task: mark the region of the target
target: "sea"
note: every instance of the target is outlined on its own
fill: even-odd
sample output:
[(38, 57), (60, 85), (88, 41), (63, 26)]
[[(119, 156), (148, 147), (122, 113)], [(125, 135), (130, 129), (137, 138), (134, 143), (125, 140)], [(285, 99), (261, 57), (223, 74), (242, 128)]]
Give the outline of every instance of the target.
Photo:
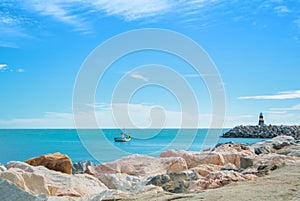
[[(262, 139), (238, 138), (220, 138), (221, 135), (230, 129), (139, 129), (129, 129), (125, 131), (118, 129), (0, 129), (0, 163), (5, 164), (9, 161), (24, 161), (33, 157), (37, 157), (45, 154), (59, 152), (67, 155), (72, 159), (73, 163), (85, 160), (89, 160), (96, 164), (113, 161), (125, 156), (136, 154), (142, 154), (157, 157), (163, 151), (171, 149), (197, 151), (213, 148), (218, 143), (232, 142), (250, 144), (264, 140)], [(114, 137), (119, 137), (121, 132), (125, 132), (131, 135), (131, 142), (114, 142)]]

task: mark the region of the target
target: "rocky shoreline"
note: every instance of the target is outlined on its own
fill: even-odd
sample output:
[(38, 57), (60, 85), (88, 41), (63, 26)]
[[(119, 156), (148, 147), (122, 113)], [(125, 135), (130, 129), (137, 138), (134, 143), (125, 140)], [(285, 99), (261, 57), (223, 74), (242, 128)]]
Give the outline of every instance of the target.
[(14, 161), (8, 162), (6, 166), (0, 165), (0, 200), (4, 201), (19, 200), (54, 201), (75, 201), (90, 200), (94, 201), (103, 200), (158, 200), (171, 200), (171, 196), (177, 199), (181, 197), (190, 200), (198, 200), (198, 196), (204, 192), (220, 188), (239, 181), (254, 181), (281, 167), (300, 164), (300, 141), (290, 136), (281, 136), (251, 145), (228, 143), (218, 145), (209, 151), (195, 152), (180, 150), (170, 150), (162, 152), (158, 158), (142, 155), (133, 155), (111, 162), (94, 165), (88, 161), (73, 164), (69, 157), (60, 153), (49, 154), (36, 158), (30, 159), (25, 162)]
[(288, 126), (280, 125), (281, 126), (274, 125), (254, 126), (250, 125), (248, 126), (244, 126), (240, 125), (242, 126), (237, 126), (222, 135), (221, 137), (228, 138), (272, 138), (277, 137), (282, 135), (291, 136), (295, 139), (298, 140), (300, 139), (300, 126), (296, 126), (296, 125), (292, 126)]

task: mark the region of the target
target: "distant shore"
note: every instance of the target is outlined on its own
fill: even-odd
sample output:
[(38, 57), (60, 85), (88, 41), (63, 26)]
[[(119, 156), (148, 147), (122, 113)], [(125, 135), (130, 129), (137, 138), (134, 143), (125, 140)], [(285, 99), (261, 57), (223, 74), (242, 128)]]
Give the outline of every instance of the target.
[(300, 138), (300, 126), (292, 125), (294, 126), (274, 125), (254, 126), (252, 125), (244, 126), (240, 125), (242, 126), (237, 126), (222, 135), (221, 137), (226, 138), (273, 138), (281, 135), (292, 136), (294, 139), (299, 140)]

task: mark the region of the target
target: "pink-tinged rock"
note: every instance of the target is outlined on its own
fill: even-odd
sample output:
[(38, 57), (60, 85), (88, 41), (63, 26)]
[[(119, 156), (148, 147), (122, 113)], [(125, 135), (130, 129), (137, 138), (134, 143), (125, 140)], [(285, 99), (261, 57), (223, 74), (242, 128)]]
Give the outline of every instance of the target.
[(229, 143), (227, 144), (223, 144), (215, 148), (213, 151), (219, 153), (223, 156), (225, 163), (225, 164), (230, 163), (235, 165), (237, 167), (235, 168), (240, 168), (240, 159), (241, 157), (246, 158), (252, 158), (256, 157), (256, 155), (253, 148), (247, 145), (239, 144), (235, 144)]
[(182, 157), (186, 162), (189, 169), (204, 164), (208, 164), (221, 165), (221, 166), (225, 164), (224, 158), (220, 153), (214, 152), (193, 152), (182, 150), (169, 150), (165, 152), (162, 152), (160, 155), (161, 158), (176, 157)]
[(168, 173), (173, 172), (180, 172), (188, 169), (185, 160), (179, 157), (161, 158), (156, 158), (148, 156), (138, 155), (132, 155), (115, 161), (101, 164), (96, 166), (92, 166), (88, 167), (87, 173), (91, 174), (99, 178), (103, 174), (107, 174), (124, 173), (129, 175), (142, 176), (151, 176)]
[(218, 188), (229, 183), (233, 181), (241, 181), (248, 180), (256, 178), (256, 176), (254, 175), (246, 175), (233, 171), (219, 171), (217, 172), (213, 172), (209, 174), (204, 178), (202, 178), (196, 181), (192, 181), (188, 189), (188, 192), (192, 193), (199, 192), (203, 190), (210, 189)]
[(44, 177), (40, 175), (35, 174), (31, 172), (25, 172), (24, 170), (16, 168), (10, 168), (9, 170), (2, 172), (0, 172), (0, 178), (5, 179), (10, 181), (23, 190), (29, 193), (34, 195), (44, 193), (42, 194), (50, 195), (50, 193), (46, 185), (46, 183)]
[(66, 155), (64, 155), (60, 153), (55, 153), (53, 154), (46, 154), (42, 156), (34, 158), (29, 159), (25, 161), (28, 164), (34, 166), (43, 166), (51, 170), (53, 170), (58, 171), (63, 173), (72, 174), (72, 162), (70, 158)]
[(192, 171), (198, 174), (199, 175), (204, 177), (208, 175), (209, 173), (218, 171), (220, 170), (222, 166), (215, 165), (211, 164), (203, 164), (201, 165), (200, 165), (196, 167), (189, 169)]
[[(38, 166), (34, 167), (22, 162), (18, 162), (14, 161), (15, 162), (9, 162), (7, 165), (8, 168), (12, 167), (20, 169), (19, 171), (23, 170), (29, 178), (43, 178), (46, 186), (51, 196), (71, 196), (76, 197), (83, 196), (89, 194), (98, 194), (108, 189), (104, 184), (103, 184), (96, 178), (90, 175), (86, 174), (82, 174), (72, 175), (66, 174), (48, 169), (42, 166)], [(18, 174), (14, 174), (18, 177), (22, 177), (15, 181), (19, 181), (25, 180), (27, 181), (25, 176)], [(38, 186), (32, 186), (31, 192), (39, 193)], [(25, 187), (21, 189), (28, 190)], [(10, 171), (10, 169), (7, 170)]]
[(300, 161), (300, 159), (299, 157), (291, 156), (281, 155), (274, 153), (269, 153), (271, 154), (267, 154), (263, 155), (260, 157), (255, 158), (254, 163), (254, 167), (259, 168), (257, 167), (264, 166), (268, 166), (272, 168), (270, 169), (276, 169), (276, 168), (281, 166), (285, 163), (291, 163)]

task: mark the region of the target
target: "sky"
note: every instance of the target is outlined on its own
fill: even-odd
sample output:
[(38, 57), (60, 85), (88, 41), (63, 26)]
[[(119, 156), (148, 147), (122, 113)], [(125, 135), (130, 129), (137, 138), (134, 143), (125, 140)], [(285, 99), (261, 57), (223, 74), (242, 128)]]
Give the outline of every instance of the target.
[[(220, 0), (140, 0), (136, 1), (116, 0), (112, 1), (104, 0), (67, 1), (59, 0), (44, 1), (32, 0), (1, 0), (0, 6), (0, 128), (74, 128), (73, 95), (75, 84), (84, 62), (95, 49), (109, 39), (125, 32), (149, 28), (168, 30), (184, 35), (199, 44), (215, 64), (225, 90), (226, 100), (224, 128), (238, 125), (258, 124), (258, 113), (263, 112), (266, 124), (299, 124), (300, 118), (300, 1), (292, 0), (255, 0), (251, 1), (235, 0), (230, 1)], [(199, 117), (198, 127), (211, 128), (211, 121), (214, 116), (212, 112), (211, 92), (204, 81), (205, 74), (199, 75), (189, 63), (171, 54), (153, 50), (146, 50), (126, 55), (113, 63), (101, 78), (94, 96), (94, 101), (89, 104), (95, 112), (99, 126), (104, 128), (129, 127), (127, 123), (112, 115), (114, 108), (120, 111), (128, 107), (131, 125), (141, 128), (162, 125), (166, 127), (189, 127), (181, 124), (183, 117), (192, 121), (196, 114), (181, 110), (189, 103), (182, 102), (176, 91), (152, 82), (155, 76), (159, 77), (160, 71), (153, 70), (159, 65), (178, 73), (196, 97), (197, 101), (197, 118)], [(126, 102), (112, 101), (114, 93), (124, 77), (140, 82), (140, 87), (130, 95), (130, 99)], [(175, 87), (180, 88), (180, 83), (175, 83)], [(122, 82), (122, 87), (126, 87), (126, 82)], [(172, 79), (165, 79), (173, 84)], [(143, 71), (142, 67), (149, 65)]]

